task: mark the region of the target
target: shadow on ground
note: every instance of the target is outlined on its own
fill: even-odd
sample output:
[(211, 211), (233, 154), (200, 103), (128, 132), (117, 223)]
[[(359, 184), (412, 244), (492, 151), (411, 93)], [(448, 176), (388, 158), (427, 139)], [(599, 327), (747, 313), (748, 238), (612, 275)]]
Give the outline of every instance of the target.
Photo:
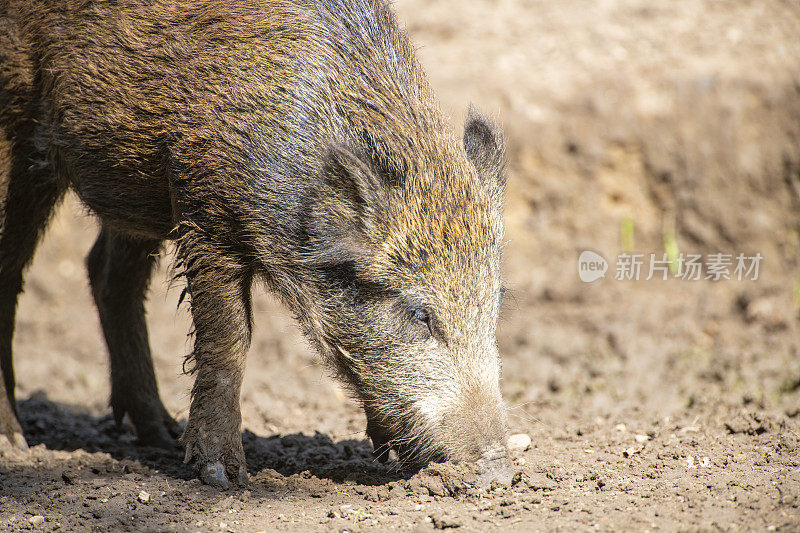
[[(130, 460), (174, 478), (189, 479), (194, 477), (193, 469), (183, 463), (183, 450), (177, 442), (174, 449), (169, 450), (139, 445), (132, 429), (126, 423), (118, 427), (110, 413), (100, 417), (90, 414), (85, 408), (51, 401), (43, 391), (37, 391), (27, 399), (17, 402), (22, 426), (29, 446), (41, 444), (52, 450), (73, 451), (81, 449), (87, 452), (105, 452), (118, 461)], [(313, 436), (294, 434), (282, 436), (261, 437), (245, 429), (242, 436), (250, 474), (254, 475), (266, 469), (274, 470), (284, 476), (306, 473), (322, 479), (328, 479), (338, 483), (350, 481), (366, 485), (381, 485), (413, 476), (415, 470), (400, 471), (395, 463), (382, 464), (373, 459), (371, 442), (367, 440), (344, 440), (335, 442), (326, 434), (318, 433)]]

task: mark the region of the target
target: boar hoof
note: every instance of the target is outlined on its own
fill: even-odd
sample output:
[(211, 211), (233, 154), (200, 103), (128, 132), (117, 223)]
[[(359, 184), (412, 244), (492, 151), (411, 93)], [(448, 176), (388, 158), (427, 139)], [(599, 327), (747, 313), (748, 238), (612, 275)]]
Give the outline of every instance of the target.
[[(9, 405), (0, 405), (0, 451), (5, 451), (16, 450), (24, 452), (28, 452), (28, 446), (24, 437), (20, 426)], [(5, 400), (5, 398), (0, 398), (0, 401)]]
[(11, 442), (13, 446), (17, 449), (21, 451), (28, 452), (29, 448), (25, 439), (22, 433), (15, 433), (12, 437)]
[(151, 433), (142, 435), (138, 439), (141, 445), (159, 448), (169, 450), (174, 449), (177, 445), (175, 439), (163, 428), (157, 428), (159, 429)]
[(174, 449), (177, 445), (176, 438), (180, 433), (177, 423), (167, 415), (162, 421), (151, 421), (145, 424), (139, 424), (136, 428), (137, 436), (140, 444), (168, 450)]
[(247, 484), (248, 478), (244, 453), (241, 437), (238, 432), (211, 432), (206, 429), (207, 419), (197, 416), (193, 421), (191, 416), (181, 439), (185, 447), (184, 463), (195, 463), (201, 482), (226, 491), (232, 484), (242, 486)]
[(246, 469), (242, 467), (239, 467), (238, 476), (238, 484), (243, 487), (247, 485), (248, 483), (248, 475)]
[(216, 487), (222, 490), (226, 490), (231, 486), (225, 473), (225, 468), (223, 464), (219, 462), (207, 464), (200, 468), (200, 478), (203, 483)]
[[(118, 426), (122, 425), (125, 415), (127, 415), (135, 430), (139, 444), (154, 447), (171, 450), (177, 446), (176, 439), (180, 434), (180, 429), (176, 421), (171, 417), (158, 398), (141, 400), (131, 399), (121, 394), (112, 394), (111, 404), (115, 421)], [(120, 400), (121, 396), (125, 401)]]
[(16, 450), (26, 452), (29, 450), (27, 443), (22, 433), (14, 432), (13, 434), (7, 435), (0, 433), (0, 451)]
[[(219, 488), (221, 490), (226, 490), (230, 487), (230, 483), (226, 474), (226, 467), (220, 462), (215, 462), (204, 465), (200, 470), (200, 478), (203, 483)], [(241, 487), (248, 485), (248, 475), (246, 469), (240, 466), (238, 470), (236, 482)]]

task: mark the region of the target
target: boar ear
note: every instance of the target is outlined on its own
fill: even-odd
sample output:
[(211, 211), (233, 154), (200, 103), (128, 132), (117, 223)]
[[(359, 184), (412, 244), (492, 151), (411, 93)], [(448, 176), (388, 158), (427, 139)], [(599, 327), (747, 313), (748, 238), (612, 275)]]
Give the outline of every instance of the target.
[(504, 166), (505, 146), (501, 130), (491, 121), (477, 111), (471, 104), (467, 116), (463, 140), (466, 153), (477, 171), (484, 184), (493, 196), (498, 195), (501, 199), (505, 189), (505, 170)]
[(312, 200), (308, 205), (309, 223), (309, 233), (316, 245), (317, 260), (336, 262), (353, 260), (356, 255), (364, 252), (369, 239), (377, 232), (377, 214), (383, 210), (387, 202), (387, 189), (364, 161), (343, 145), (331, 145), (324, 157), (321, 181), (318, 185)]
[(334, 190), (343, 202), (357, 214), (359, 223), (366, 232), (374, 228), (375, 215), (382, 210), (387, 201), (387, 188), (369, 166), (352, 151), (343, 145), (333, 145), (329, 147), (325, 162), (324, 175), (327, 185)]

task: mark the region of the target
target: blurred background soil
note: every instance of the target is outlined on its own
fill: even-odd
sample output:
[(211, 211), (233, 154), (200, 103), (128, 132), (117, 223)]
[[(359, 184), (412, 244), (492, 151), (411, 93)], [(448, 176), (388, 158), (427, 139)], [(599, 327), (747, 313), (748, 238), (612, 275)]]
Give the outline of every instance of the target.
[[(0, 458), (0, 527), (9, 530), (194, 530), (208, 531), (401, 529), (414, 530), (735, 529), (800, 530), (800, 340), (798, 336), (800, 295), (800, 4), (796, 1), (637, 0), (466, 0), (461, 2), (398, 0), (394, 4), (448, 113), (459, 123), (470, 101), (503, 124), (509, 146), (505, 277), (508, 293), (498, 333), (512, 433), (530, 434), (531, 447), (517, 456), (519, 474), (513, 487), (479, 491), (470, 472), (451, 465), (434, 465), (410, 477), (372, 462), (364, 417), (320, 365), (286, 312), (259, 287), (255, 300), (256, 326), (241, 403), (251, 480), (248, 490), (220, 493), (199, 484), (180, 460), (183, 454), (138, 447), (129, 427), (116, 428), (110, 415), (107, 356), (82, 265), (98, 228), (73, 197), (60, 209), (31, 268), (19, 309), (15, 347), (19, 408), (32, 453), (3, 452)], [(169, 410), (181, 420), (187, 416), (190, 381), (180, 367), (189, 347), (190, 320), (184, 308), (176, 308), (181, 285), (169, 286), (169, 247), (152, 284), (148, 308), (151, 339), (162, 396)], [(762, 254), (758, 280), (645, 280), (649, 254)], [(583, 249), (600, 253), (611, 263), (605, 279), (583, 284), (578, 277), (578, 256)], [(624, 252), (646, 254), (642, 280), (614, 280), (617, 255)]]

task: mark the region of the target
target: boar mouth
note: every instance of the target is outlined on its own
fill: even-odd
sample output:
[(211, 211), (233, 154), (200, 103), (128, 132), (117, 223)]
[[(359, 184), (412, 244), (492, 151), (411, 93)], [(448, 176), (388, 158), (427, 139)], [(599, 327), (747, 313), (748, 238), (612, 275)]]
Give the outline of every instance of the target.
[(447, 459), (442, 452), (431, 446), (427, 439), (413, 433), (403, 434), (380, 423), (373, 418), (368, 417), (366, 433), (373, 443), (373, 457), (382, 463), (386, 463), (390, 458), (390, 453), (393, 449), (397, 455), (399, 468), (403, 470), (418, 470), (430, 462), (442, 462)]
[[(390, 453), (393, 449), (397, 454), (398, 459), (396, 468), (406, 474), (413, 474), (425, 467), (430, 462), (443, 462), (447, 460), (446, 455), (442, 452), (425, 445), (425, 440), (418, 436), (398, 436), (373, 419), (368, 418), (367, 433), (373, 444), (373, 455), (375, 459), (385, 464), (390, 460)], [(476, 461), (478, 485), (484, 489), (490, 488), (491, 484), (496, 481), (502, 485), (510, 485), (516, 473), (509, 459), (507, 449), (501, 444), (484, 451)]]

